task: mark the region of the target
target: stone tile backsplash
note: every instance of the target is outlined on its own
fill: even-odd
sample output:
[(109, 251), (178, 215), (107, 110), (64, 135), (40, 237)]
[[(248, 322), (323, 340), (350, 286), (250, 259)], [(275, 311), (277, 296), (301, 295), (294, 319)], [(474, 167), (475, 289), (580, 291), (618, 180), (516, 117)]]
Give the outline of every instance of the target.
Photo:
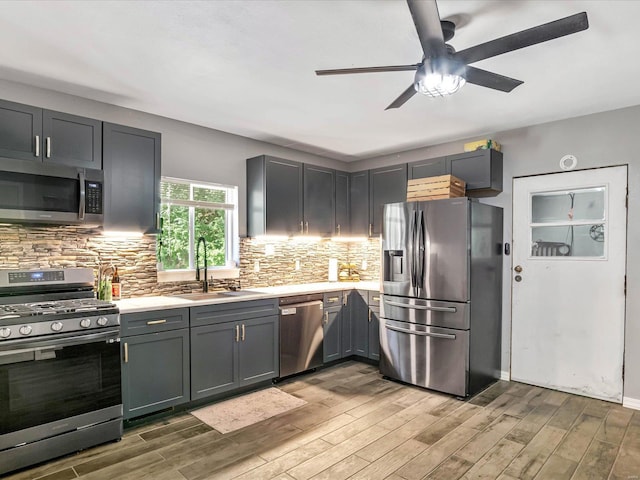
[[(34, 268), (90, 267), (96, 270), (100, 263), (117, 265), (121, 276), (123, 297), (176, 294), (196, 291), (201, 288), (199, 282), (182, 282), (158, 283), (156, 276), (156, 238), (152, 236), (129, 238), (116, 238), (103, 236), (100, 230), (69, 226), (42, 226), (0, 225), (0, 269)], [(379, 276), (380, 243), (378, 239), (351, 243), (329, 241), (307, 242), (300, 240), (266, 241), (243, 237), (240, 241), (240, 286), (246, 288), (290, 284), (328, 281), (329, 260), (354, 263), (358, 266), (361, 280), (377, 280)], [(213, 280), (210, 289), (220, 289), (237, 284), (237, 279), (227, 280)]]

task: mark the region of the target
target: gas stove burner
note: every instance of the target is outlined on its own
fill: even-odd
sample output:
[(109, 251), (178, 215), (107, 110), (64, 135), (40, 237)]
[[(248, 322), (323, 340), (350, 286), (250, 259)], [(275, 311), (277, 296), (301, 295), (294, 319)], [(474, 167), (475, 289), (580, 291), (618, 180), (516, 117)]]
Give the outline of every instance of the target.
[(101, 311), (117, 308), (115, 304), (108, 302), (91, 298), (78, 299), (38, 302), (19, 304), (14, 304), (0, 305), (0, 313), (5, 314), (13, 314), (24, 317), (28, 316), (49, 315), (78, 312), (90, 312), (94, 311), (97, 313)]

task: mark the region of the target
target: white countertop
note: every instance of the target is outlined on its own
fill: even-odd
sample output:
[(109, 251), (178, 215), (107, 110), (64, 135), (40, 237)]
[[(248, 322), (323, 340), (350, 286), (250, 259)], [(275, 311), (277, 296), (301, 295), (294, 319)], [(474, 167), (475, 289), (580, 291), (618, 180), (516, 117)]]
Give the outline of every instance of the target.
[(379, 291), (380, 287), (379, 282), (323, 282), (317, 283), (278, 286), (246, 289), (243, 294), (237, 296), (206, 298), (197, 300), (181, 298), (177, 296), (158, 296), (138, 297), (116, 301), (121, 313), (131, 313), (164, 309), (234, 302), (303, 294), (321, 293), (326, 292), (356, 289), (362, 290)]

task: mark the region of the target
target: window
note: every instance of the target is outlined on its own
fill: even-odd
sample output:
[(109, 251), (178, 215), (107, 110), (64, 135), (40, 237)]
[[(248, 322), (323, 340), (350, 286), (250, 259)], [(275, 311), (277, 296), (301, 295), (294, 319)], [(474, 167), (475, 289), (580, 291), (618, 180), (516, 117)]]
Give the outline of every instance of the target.
[[(204, 237), (207, 245), (207, 262), (210, 267), (233, 267), (237, 260), (237, 187), (234, 187), (163, 177), (161, 181), (161, 205), (162, 231), (157, 244), (157, 252), (161, 270), (195, 270), (196, 245), (198, 238)], [(204, 266), (202, 249), (200, 255), (200, 267)]]

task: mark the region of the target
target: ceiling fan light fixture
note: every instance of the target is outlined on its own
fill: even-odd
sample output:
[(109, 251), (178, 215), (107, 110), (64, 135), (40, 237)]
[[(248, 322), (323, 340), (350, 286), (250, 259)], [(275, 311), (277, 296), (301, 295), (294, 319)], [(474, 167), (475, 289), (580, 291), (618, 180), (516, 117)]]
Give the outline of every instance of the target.
[(414, 83), (414, 87), (417, 92), (424, 95), (432, 97), (440, 97), (450, 95), (456, 92), (466, 84), (465, 73), (465, 64), (452, 59), (425, 59), (422, 65), (417, 69)]

